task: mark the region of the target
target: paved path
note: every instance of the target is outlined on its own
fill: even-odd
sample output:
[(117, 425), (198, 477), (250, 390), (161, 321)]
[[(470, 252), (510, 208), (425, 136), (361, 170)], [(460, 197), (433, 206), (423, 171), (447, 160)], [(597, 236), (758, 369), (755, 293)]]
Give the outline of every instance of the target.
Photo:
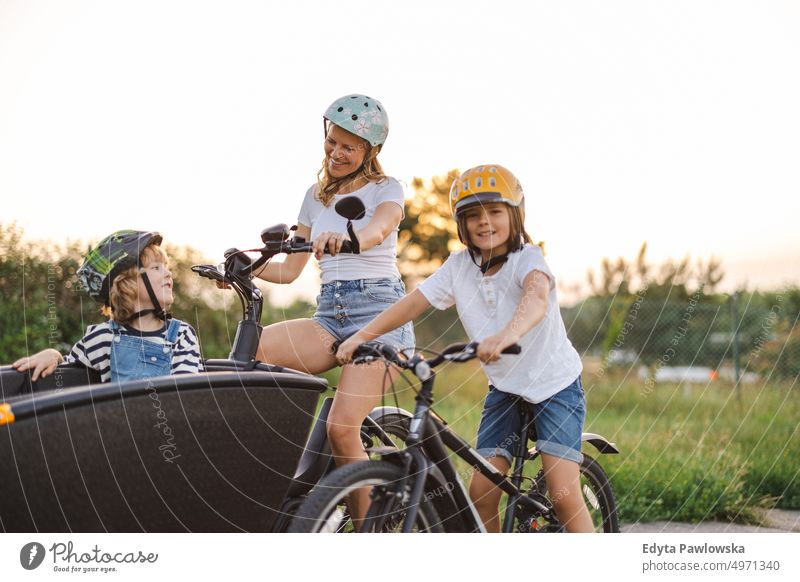
[(767, 511), (763, 525), (759, 526), (720, 522), (705, 522), (697, 524), (678, 522), (667, 522), (663, 521), (642, 523), (626, 524), (621, 525), (621, 531), (625, 533), (749, 533), (753, 532), (768, 533), (800, 532), (800, 510), (788, 510), (775, 509)]

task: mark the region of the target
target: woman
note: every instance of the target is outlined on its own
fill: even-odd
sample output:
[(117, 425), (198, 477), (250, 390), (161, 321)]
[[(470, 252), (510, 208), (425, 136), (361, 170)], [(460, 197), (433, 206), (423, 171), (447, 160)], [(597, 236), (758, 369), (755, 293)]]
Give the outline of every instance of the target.
[[(385, 109), (377, 100), (361, 95), (348, 95), (335, 101), (323, 115), (325, 128), (324, 159), (315, 184), (307, 192), (299, 214), (296, 235), (313, 241), (314, 254), (320, 265), (322, 284), (314, 317), (277, 323), (263, 329), (257, 356), (259, 360), (316, 374), (332, 369), (338, 365), (332, 349), (334, 342), (344, 340), (406, 294), (396, 264), (396, 246), (398, 227), (403, 215), (404, 190), (396, 180), (385, 175), (377, 158), (388, 133), (388, 120)], [(385, 382), (386, 367), (382, 364), (351, 366), (344, 366), (327, 425), (333, 454), (338, 465), (367, 459), (360, 437), (360, 425), (380, 399)], [(343, 196), (358, 196), (364, 203), (367, 211), (363, 219), (353, 222), (362, 253), (356, 255), (339, 253), (346, 236), (346, 220), (335, 212), (334, 203)], [(309, 258), (309, 254), (292, 254), (282, 263), (270, 263), (256, 276), (273, 283), (291, 283), (299, 276)], [(410, 323), (380, 338), (399, 349), (414, 346), (413, 328)], [(367, 500), (350, 500), (353, 517), (361, 516)]]

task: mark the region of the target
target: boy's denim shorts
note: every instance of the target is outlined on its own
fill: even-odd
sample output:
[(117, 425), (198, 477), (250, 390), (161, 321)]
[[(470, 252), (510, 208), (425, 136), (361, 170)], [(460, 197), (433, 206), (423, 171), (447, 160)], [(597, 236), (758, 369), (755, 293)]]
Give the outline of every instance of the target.
[[(579, 376), (574, 382), (546, 400), (535, 404), (525, 403), (534, 410), (534, 420), (537, 437), (536, 448), (541, 453), (573, 461), (580, 464), (584, 458), (581, 452), (581, 441), (585, 415), (585, 396)], [(507, 393), (490, 386), (485, 402), (478, 432), (476, 450), (484, 457), (502, 456), (513, 464), (513, 451), (520, 438), (521, 426), (519, 403), (523, 399), (516, 395)]]
[[(335, 281), (321, 285), (321, 293), (317, 298), (317, 309), (313, 319), (338, 340), (343, 341), (364, 327), (377, 316), (405, 295), (405, 287), (400, 279), (390, 278), (374, 278), (368, 279)], [(376, 339), (398, 349), (414, 348), (415, 338), (412, 323), (408, 323)]]

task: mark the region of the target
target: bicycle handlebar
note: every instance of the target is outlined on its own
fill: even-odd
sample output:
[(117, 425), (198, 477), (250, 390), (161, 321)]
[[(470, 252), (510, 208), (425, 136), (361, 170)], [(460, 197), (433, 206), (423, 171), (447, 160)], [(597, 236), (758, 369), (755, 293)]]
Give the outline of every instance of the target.
[[(194, 265), (191, 270), (202, 277), (221, 282), (230, 283), (230, 275), (249, 277), (251, 273), (257, 270), (277, 254), (290, 254), (308, 252), (313, 252), (313, 244), (300, 237), (295, 237), (287, 241), (269, 242), (261, 249), (250, 249), (242, 251), (236, 250), (226, 255), (226, 262), (236, 256), (249, 252), (259, 252), (263, 255), (256, 260), (236, 269), (229, 275), (223, 274), (215, 265)], [(355, 249), (351, 241), (345, 239), (339, 252), (357, 254), (360, 249)], [(325, 247), (324, 254), (330, 254), (329, 248)]]
[[(262, 249), (256, 249), (252, 252), (261, 252), (262, 256), (254, 262), (240, 270), (239, 274), (246, 276), (258, 269), (273, 257), (278, 254), (309, 253), (313, 251), (313, 243), (300, 237), (294, 237), (291, 239), (277, 243), (269, 243)], [(360, 248), (352, 242), (345, 239), (339, 252), (356, 254), (360, 254)], [(330, 254), (328, 247), (325, 247), (324, 254)]]
[[(380, 359), (386, 360), (402, 369), (410, 370), (422, 380), (426, 380), (430, 375), (432, 369), (446, 361), (465, 362), (476, 358), (479, 342), (461, 343), (451, 344), (444, 349), (441, 354), (430, 360), (425, 360), (421, 355), (417, 354), (408, 359), (401, 359), (397, 351), (391, 346), (378, 342), (367, 342), (357, 347), (353, 355), (353, 364), (368, 363)], [(514, 344), (502, 350), (502, 354), (521, 354), (521, 345)]]

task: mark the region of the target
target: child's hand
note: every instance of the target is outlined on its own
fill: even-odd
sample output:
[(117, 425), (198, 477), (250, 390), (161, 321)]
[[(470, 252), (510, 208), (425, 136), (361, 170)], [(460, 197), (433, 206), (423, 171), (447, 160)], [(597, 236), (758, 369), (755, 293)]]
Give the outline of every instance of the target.
[(43, 378), (52, 374), (57, 366), (64, 359), (57, 350), (51, 349), (46, 349), (32, 356), (22, 358), (14, 362), (12, 365), (16, 370), (22, 372), (33, 368), (31, 379), (35, 382), (40, 376)]
[(346, 364), (352, 361), (352, 357), (354, 352), (360, 345), (366, 341), (365, 339), (359, 336), (359, 334), (354, 334), (346, 340), (340, 345), (335, 357), (339, 362), (342, 365)]
[(484, 363), (490, 363), (498, 360), (502, 351), (508, 347), (518, 342), (520, 338), (517, 335), (501, 332), (497, 334), (486, 338), (479, 343), (477, 351), (477, 357)]

